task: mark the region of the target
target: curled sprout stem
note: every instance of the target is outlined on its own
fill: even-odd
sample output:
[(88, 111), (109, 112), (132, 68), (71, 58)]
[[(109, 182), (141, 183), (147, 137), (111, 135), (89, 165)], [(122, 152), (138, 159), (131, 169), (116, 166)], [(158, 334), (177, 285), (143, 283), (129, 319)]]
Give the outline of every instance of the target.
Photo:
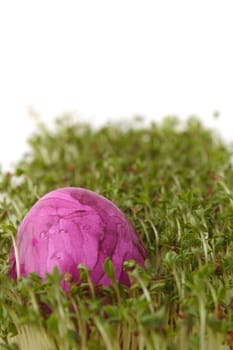
[(11, 232), (11, 237), (14, 251), (16, 264), (16, 270), (17, 278), (18, 280), (21, 276), (20, 275), (20, 267), (19, 258), (18, 249), (17, 247), (15, 238), (13, 234)]

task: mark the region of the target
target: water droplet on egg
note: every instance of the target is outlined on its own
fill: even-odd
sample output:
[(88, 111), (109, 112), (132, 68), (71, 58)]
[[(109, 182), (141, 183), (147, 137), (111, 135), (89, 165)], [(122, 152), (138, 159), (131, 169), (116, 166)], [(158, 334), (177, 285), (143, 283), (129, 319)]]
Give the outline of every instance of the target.
[(56, 230), (53, 228), (52, 227), (49, 231), (49, 233), (53, 235), (54, 234), (56, 234)]
[(63, 229), (60, 229), (59, 232), (61, 234), (67, 234), (68, 233), (67, 230)]
[(55, 258), (58, 260), (62, 259), (62, 255), (63, 256), (61, 252), (58, 252), (55, 254)]
[(47, 239), (48, 237), (48, 233), (45, 231), (41, 231), (40, 234), (40, 238), (43, 239)]

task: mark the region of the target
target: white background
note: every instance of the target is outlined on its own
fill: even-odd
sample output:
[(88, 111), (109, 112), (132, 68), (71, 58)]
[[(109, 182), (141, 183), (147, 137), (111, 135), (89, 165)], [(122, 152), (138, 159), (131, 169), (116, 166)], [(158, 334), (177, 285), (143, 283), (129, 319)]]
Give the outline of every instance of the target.
[[(136, 114), (142, 115), (149, 119), (159, 120), (165, 115), (175, 114), (183, 119), (192, 114), (199, 115), (205, 124), (217, 127), (227, 141), (233, 140), (232, 126), (233, 108), (233, 0), (194, 0), (153, 0), (121, 0), (114, 1), (108, 0), (75, 0), (48, 0), (44, 1), (24, 0), (0, 0), (0, 162), (4, 169), (8, 169), (11, 163), (19, 159), (26, 148), (25, 141), (35, 126), (29, 115), (31, 110), (37, 113), (48, 123), (56, 116), (68, 111), (75, 112), (83, 119), (99, 124), (113, 118), (128, 118)], [(214, 120), (212, 116), (216, 110), (220, 112), (220, 119)]]

